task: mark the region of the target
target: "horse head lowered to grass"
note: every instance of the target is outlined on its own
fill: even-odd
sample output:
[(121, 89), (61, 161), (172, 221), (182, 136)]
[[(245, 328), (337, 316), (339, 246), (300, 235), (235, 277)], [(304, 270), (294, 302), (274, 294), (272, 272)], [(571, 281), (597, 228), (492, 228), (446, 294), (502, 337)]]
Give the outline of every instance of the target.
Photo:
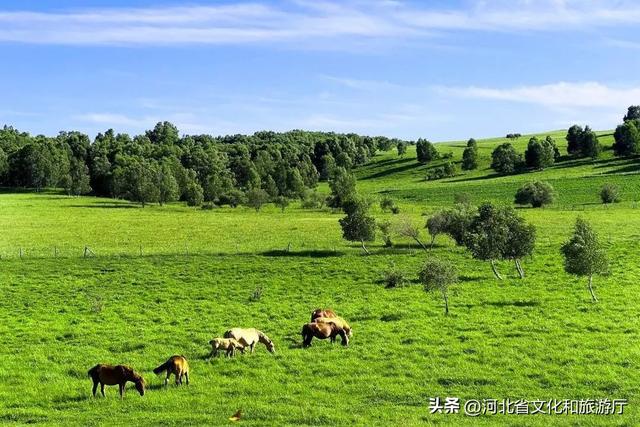
[(145, 382), (142, 376), (136, 373), (131, 367), (123, 365), (114, 365), (98, 364), (89, 370), (88, 374), (93, 381), (93, 387), (92, 392), (95, 397), (98, 385), (99, 383), (101, 387), (101, 393), (103, 397), (105, 396), (104, 387), (106, 385), (118, 385), (121, 399), (125, 391), (126, 382), (133, 382), (137, 391), (143, 397), (145, 390)]
[(243, 347), (240, 351), (244, 352), (244, 347), (249, 347), (252, 354), (255, 346), (258, 342), (264, 344), (269, 352), (275, 353), (275, 346), (271, 339), (268, 338), (266, 334), (254, 328), (232, 328), (224, 333), (224, 338), (232, 338), (240, 342)]

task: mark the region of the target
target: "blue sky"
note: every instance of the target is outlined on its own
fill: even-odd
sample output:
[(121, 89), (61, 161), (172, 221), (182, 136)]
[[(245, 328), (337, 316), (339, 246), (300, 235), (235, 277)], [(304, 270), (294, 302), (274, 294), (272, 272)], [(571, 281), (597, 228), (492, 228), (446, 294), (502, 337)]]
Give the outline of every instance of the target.
[(182, 2), (159, 0), (108, 0), (96, 1), (4, 0), (0, 5), (0, 121), (34, 133), (55, 134), (60, 130), (81, 130), (92, 135), (110, 128), (136, 135), (161, 120), (173, 121), (183, 133), (249, 133), (259, 130), (311, 129), (439, 140), (481, 137), (564, 128), (574, 123), (588, 124), (597, 129), (614, 128), (630, 104), (640, 104), (640, 2), (623, 0), (591, 0), (331, 1), (319, 0)]

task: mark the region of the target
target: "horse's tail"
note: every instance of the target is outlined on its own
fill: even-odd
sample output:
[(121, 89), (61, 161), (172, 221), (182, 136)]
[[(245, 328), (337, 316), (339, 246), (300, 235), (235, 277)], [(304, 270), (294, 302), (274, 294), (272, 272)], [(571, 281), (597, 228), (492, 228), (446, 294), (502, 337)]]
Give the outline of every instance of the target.
[(162, 364), (153, 370), (154, 374), (159, 374), (164, 371), (168, 370), (172, 362), (173, 361), (169, 360), (168, 361)]

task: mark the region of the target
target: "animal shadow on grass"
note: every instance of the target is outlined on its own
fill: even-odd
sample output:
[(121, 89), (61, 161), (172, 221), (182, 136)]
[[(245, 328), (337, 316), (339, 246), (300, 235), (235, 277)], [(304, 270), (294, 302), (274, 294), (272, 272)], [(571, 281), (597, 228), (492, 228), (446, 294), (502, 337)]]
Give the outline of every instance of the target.
[(302, 257), (319, 258), (336, 257), (340, 257), (345, 254), (342, 252), (330, 250), (309, 250), (297, 251), (275, 250), (267, 251), (261, 253), (262, 256), (271, 257)]
[(110, 202), (94, 202), (94, 204), (88, 205), (82, 205), (76, 204), (72, 205), (68, 205), (68, 207), (73, 208), (78, 208), (101, 209), (141, 209), (141, 206), (130, 204), (122, 204)]
[(284, 339), (289, 343), (288, 349), (302, 349), (304, 348), (302, 344), (302, 337), (297, 337), (289, 336)]

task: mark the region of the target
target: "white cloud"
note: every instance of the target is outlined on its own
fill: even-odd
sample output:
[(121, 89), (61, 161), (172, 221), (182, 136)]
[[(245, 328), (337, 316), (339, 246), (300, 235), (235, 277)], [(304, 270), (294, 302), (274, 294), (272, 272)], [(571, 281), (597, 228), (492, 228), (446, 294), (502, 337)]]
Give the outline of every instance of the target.
[(637, 103), (640, 99), (640, 86), (615, 87), (596, 82), (573, 83), (569, 82), (559, 82), (550, 84), (534, 86), (522, 86), (511, 88), (494, 88), (470, 86), (466, 87), (440, 87), (435, 89), (441, 93), (462, 97), (498, 100), (542, 105), (547, 107), (568, 108), (603, 108), (611, 107), (616, 108)]
[(177, 7), (113, 8), (58, 12), (0, 11), (0, 42), (75, 45), (127, 45), (223, 44), (272, 43), (302, 47), (315, 47), (321, 44), (323, 48), (340, 49), (369, 40), (401, 40), (433, 38), (437, 34), (459, 31), (564, 31), (638, 24), (640, 20), (640, 3), (626, 0), (514, 0), (474, 1), (467, 8), (455, 9), (432, 8), (426, 3), (407, 3), (392, 1), (333, 1), (284, 0), (275, 4), (249, 3), (208, 6), (197, 5)]

